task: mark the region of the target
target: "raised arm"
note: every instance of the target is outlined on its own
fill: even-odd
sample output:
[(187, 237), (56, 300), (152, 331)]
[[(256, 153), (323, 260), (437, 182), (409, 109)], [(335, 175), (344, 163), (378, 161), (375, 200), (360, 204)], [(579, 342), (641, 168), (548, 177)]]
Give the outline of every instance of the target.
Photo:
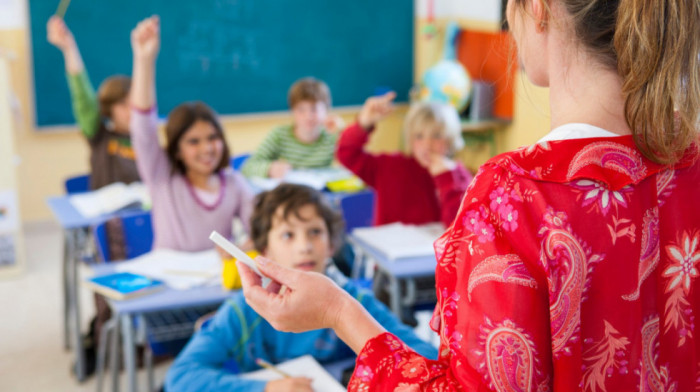
[(152, 109), (155, 104), (155, 64), (158, 54), (160, 46), (160, 28), (158, 16), (153, 16), (140, 22), (131, 33), (131, 44), (133, 52), (133, 69), (131, 93), (131, 105), (142, 111), (146, 111)]
[(347, 128), (340, 136), (337, 147), (336, 154), (337, 159), (349, 170), (359, 177), (370, 186), (374, 186), (374, 181), (377, 163), (377, 157), (367, 152), (364, 148), (369, 138), (369, 133), (374, 129), (375, 125), (393, 111), (393, 100), (396, 95), (393, 91), (380, 96), (368, 98), (364, 104), (358, 116), (358, 121)]
[(88, 77), (79, 49), (72, 33), (63, 20), (56, 16), (52, 16), (47, 23), (47, 40), (61, 51), (63, 55), (71, 98), (72, 106), (75, 118), (83, 134), (90, 139), (96, 134), (99, 126), (99, 109), (95, 91)]
[(160, 44), (159, 17), (153, 16), (142, 21), (131, 31), (131, 42), (133, 53), (133, 70), (130, 97), (132, 108), (130, 123), (133, 146), (138, 157), (137, 166), (142, 180), (149, 185), (162, 179), (168, 180), (170, 172), (170, 165), (166, 155), (159, 143), (157, 132), (157, 116), (155, 98), (155, 66)]

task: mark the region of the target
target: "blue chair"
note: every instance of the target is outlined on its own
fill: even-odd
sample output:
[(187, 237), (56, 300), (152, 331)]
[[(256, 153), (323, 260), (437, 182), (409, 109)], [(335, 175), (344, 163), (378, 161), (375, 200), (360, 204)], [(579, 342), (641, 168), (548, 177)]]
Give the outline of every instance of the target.
[(72, 194), (77, 193), (86, 192), (90, 190), (90, 178), (89, 174), (84, 174), (71, 177), (65, 180), (64, 185), (67, 194)]
[(372, 226), (374, 217), (375, 193), (371, 190), (366, 190), (343, 196), (340, 200), (340, 206), (345, 223), (346, 232), (350, 233), (354, 229), (358, 227), (365, 227)]
[(249, 153), (243, 153), (245, 154), (240, 154), (233, 157), (231, 157), (230, 162), (231, 167), (236, 171), (239, 171), (247, 159), (250, 158), (251, 154)]
[[(153, 237), (153, 232), (150, 212), (138, 212), (122, 216), (121, 219), (124, 237), (124, 243), (126, 254), (126, 259), (132, 259), (150, 251), (152, 249)], [(113, 261), (111, 259), (106, 227), (107, 223), (103, 222), (93, 228), (93, 234), (96, 241), (97, 249), (97, 253), (102, 261), (107, 262)]]

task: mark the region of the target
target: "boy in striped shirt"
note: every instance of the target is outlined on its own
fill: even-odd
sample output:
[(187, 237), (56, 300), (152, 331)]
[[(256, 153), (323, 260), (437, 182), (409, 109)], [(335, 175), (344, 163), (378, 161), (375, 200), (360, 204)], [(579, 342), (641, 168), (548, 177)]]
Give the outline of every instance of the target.
[(323, 81), (310, 77), (297, 80), (291, 87), (288, 94), (288, 101), (293, 117), (293, 124), (281, 126), (273, 129), (256, 151), (245, 163), (241, 170), (246, 177), (259, 177), (282, 178), (292, 169), (324, 168), (330, 166), (333, 160), (337, 134), (336, 130), (342, 129), (342, 121), (336, 116), (329, 116), (328, 111), (331, 106), (331, 95), (328, 87)]

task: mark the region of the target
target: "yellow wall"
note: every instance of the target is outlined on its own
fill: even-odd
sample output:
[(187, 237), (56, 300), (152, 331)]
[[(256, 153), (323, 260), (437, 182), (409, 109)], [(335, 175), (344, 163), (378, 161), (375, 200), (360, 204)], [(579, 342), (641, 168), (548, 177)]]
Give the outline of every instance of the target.
[[(13, 51), (17, 58), (11, 63), (12, 85), (21, 105), (22, 115), (15, 139), (16, 151), (22, 161), (17, 168), (18, 188), (21, 205), (21, 215), (24, 222), (52, 219), (45, 202), (47, 197), (63, 194), (63, 180), (72, 175), (88, 172), (88, 147), (75, 127), (55, 128), (49, 131), (37, 132), (33, 124), (33, 87), (30, 44), (27, 29), (0, 31), (0, 47)], [(533, 142), (546, 133), (549, 128), (547, 90), (534, 87), (519, 73), (516, 83), (515, 117), (513, 123), (496, 133), (497, 151), (502, 152)], [(226, 130), (228, 140), (235, 154), (254, 150), (270, 128), (289, 121), (287, 114), (278, 114), (226, 117), (222, 121)], [(401, 147), (400, 130), (406, 107), (400, 107), (387, 121), (383, 122), (370, 141), (370, 151), (395, 151)], [(426, 21), (419, 19), (416, 23), (415, 78), (417, 82), (421, 74), (441, 56), (442, 36), (427, 40), (421, 32)], [(478, 148), (465, 151), (458, 156), (469, 168), (475, 168), (489, 158), (489, 148)], [(493, 31), (498, 28), (497, 24), (466, 20), (458, 20), (460, 26)], [(337, 111), (348, 123), (355, 118), (357, 107)], [(444, 27), (446, 20), (437, 20), (437, 26)]]

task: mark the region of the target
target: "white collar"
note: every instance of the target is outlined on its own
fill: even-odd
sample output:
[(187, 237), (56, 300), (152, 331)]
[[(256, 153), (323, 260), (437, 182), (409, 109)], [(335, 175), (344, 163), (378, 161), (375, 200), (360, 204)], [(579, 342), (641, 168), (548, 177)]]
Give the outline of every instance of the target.
[(592, 125), (581, 123), (571, 123), (569, 124), (565, 124), (554, 129), (537, 142), (538, 143), (560, 140), (583, 139), (587, 138), (608, 137), (616, 137), (620, 135)]

